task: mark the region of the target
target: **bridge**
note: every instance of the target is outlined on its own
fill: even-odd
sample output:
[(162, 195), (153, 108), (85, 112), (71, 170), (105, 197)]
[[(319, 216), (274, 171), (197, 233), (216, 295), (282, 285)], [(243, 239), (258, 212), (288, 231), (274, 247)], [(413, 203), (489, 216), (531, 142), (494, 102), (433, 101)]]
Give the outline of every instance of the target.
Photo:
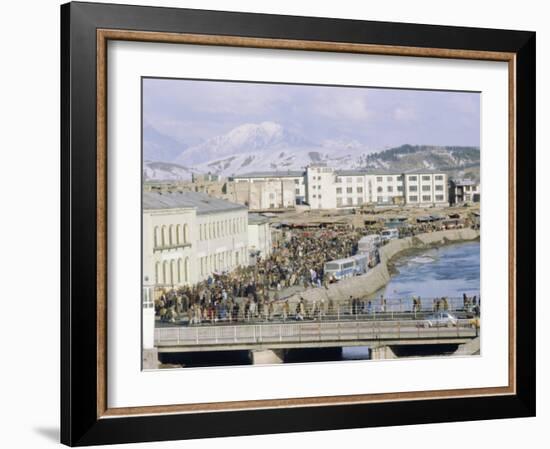
[(159, 353), (249, 350), (253, 352), (285, 350), (303, 348), (337, 348), (357, 346), (368, 346), (372, 349), (400, 346), (435, 345), (463, 345), (478, 337), (479, 331), (472, 319), (458, 319), (454, 325), (427, 327), (425, 319), (362, 319), (335, 321), (303, 321), (268, 323), (177, 326), (159, 327), (155, 329), (155, 345)]

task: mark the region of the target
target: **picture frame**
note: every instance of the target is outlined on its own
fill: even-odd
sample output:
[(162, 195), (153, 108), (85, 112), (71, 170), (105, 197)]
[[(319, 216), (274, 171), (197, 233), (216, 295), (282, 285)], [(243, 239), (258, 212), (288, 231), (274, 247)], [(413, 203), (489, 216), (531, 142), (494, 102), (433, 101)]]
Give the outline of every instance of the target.
[[(535, 149), (535, 33), (531, 32), (367, 21), (71, 2), (61, 6), (61, 403), (61, 443), (73, 446), (355, 428), (535, 416), (535, 391)], [(107, 42), (128, 41), (264, 49), (277, 49), (411, 57), (501, 61), (508, 63), (509, 79), (508, 139), (509, 173), (509, 217), (507, 225), (509, 257), (509, 331), (508, 386), (439, 391), (403, 392), (346, 396), (330, 396), (121, 408), (108, 408), (107, 343), (107, 210), (108, 199), (107, 172)]]

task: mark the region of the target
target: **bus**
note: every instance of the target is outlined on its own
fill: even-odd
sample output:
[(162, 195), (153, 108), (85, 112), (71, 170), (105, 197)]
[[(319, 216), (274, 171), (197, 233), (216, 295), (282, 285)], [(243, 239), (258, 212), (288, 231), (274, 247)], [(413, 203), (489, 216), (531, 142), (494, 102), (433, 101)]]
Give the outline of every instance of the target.
[(325, 276), (330, 276), (338, 280), (347, 278), (366, 273), (368, 269), (369, 258), (368, 255), (360, 254), (343, 259), (335, 260), (325, 263), (324, 268), (324, 272)]
[(393, 228), (394, 229), (386, 229), (382, 230), (381, 235), (380, 233), (382, 241), (387, 241), (400, 238), (399, 237), (399, 233), (397, 229)]
[(363, 254), (361, 253), (373, 252), (380, 246), (382, 241), (380, 236), (377, 234), (373, 234), (362, 237), (358, 242), (358, 253)]

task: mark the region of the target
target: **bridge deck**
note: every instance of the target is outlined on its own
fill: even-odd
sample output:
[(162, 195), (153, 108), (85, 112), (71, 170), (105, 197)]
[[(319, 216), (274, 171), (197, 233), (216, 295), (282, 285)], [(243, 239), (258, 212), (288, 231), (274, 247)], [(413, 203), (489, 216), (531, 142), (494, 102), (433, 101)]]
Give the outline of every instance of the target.
[(462, 344), (479, 335), (477, 329), (471, 326), (470, 320), (459, 320), (456, 326), (425, 328), (422, 320), (389, 321), (356, 321), (318, 322), (299, 322), (272, 324), (246, 324), (215, 326), (180, 326), (155, 328), (155, 344), (160, 352), (168, 352), (232, 350), (243, 350), (273, 348), (326, 347), (364, 345), (368, 346), (418, 344)]

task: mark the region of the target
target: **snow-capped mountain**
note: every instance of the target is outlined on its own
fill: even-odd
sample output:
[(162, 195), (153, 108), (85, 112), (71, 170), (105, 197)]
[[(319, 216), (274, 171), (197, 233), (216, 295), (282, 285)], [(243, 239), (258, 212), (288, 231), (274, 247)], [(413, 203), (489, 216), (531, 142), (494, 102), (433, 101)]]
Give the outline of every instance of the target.
[(155, 162), (145, 161), (144, 166), (144, 176), (148, 179), (167, 180), (190, 179), (192, 173), (213, 173), (228, 176), (255, 171), (275, 171), (300, 170), (313, 163), (323, 162), (334, 168), (347, 169), (367, 168), (404, 171), (424, 168), (450, 170), (479, 167), (479, 148), (463, 147), (417, 146), (407, 145), (376, 152), (357, 141), (337, 140), (312, 141), (273, 122), (265, 122), (257, 124), (245, 124), (237, 127), (225, 134), (211, 138), (198, 145), (186, 149), (170, 162)]
[(167, 162), (150, 161), (146, 160), (143, 165), (143, 176), (144, 180), (173, 181), (186, 180), (190, 180), (192, 176), (192, 173), (198, 173), (196, 170), (176, 164)]
[(174, 161), (188, 166), (200, 164), (210, 161), (219, 160), (241, 153), (260, 153), (283, 149), (306, 147), (316, 145), (296, 133), (290, 132), (277, 123), (271, 122), (264, 122), (259, 124), (243, 124), (222, 135), (213, 137), (198, 145), (189, 148), (182, 152)]

